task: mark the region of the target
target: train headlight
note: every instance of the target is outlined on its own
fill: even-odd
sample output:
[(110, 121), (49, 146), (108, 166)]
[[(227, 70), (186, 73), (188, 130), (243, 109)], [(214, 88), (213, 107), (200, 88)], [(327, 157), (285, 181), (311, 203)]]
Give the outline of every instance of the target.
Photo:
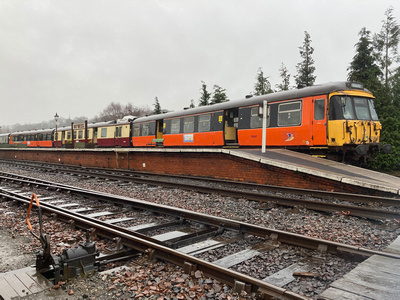
[(355, 89), (364, 90), (364, 87), (362, 83), (356, 82), (347, 82), (346, 86), (350, 88)]
[(362, 155), (366, 155), (368, 150), (368, 147), (365, 145), (358, 145), (356, 148), (356, 150), (357, 154)]
[(390, 144), (385, 144), (382, 148), (383, 152), (386, 154), (388, 154), (392, 152), (392, 148)]

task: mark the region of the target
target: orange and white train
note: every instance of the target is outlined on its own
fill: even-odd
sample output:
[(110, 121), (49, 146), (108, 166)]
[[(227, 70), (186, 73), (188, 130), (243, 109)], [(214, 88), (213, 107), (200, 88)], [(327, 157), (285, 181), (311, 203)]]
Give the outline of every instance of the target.
[(83, 129), (74, 130), (74, 138), (71, 137), (73, 129), (69, 127), (59, 128), (56, 134), (55, 129), (38, 131), (18, 132), (9, 134), (9, 144), (15, 146), (38, 147), (67, 147), (72, 144), (85, 147), (262, 147), (262, 119), (260, 115), (264, 104), (267, 104), (266, 147), (277, 147), (336, 156), (343, 158), (347, 156), (352, 159), (364, 157), (382, 150), (387, 153), (391, 151), (390, 145), (380, 145), (381, 126), (374, 105), (374, 96), (359, 83), (349, 82), (336, 82), (326, 84), (241, 99), (217, 104), (161, 114), (115, 121), (89, 124)]

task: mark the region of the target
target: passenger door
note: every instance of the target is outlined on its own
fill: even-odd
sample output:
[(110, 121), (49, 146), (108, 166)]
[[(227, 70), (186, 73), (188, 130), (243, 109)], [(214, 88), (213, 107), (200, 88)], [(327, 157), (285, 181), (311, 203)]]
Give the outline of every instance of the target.
[(121, 135), (122, 131), (122, 126), (116, 126), (115, 128), (114, 141), (114, 145), (117, 146), (122, 146), (122, 137), (121, 139), (122, 133)]
[(326, 96), (319, 96), (313, 98), (313, 106), (312, 123), (312, 127), (313, 145), (327, 145), (327, 129), (326, 124), (327, 124)]
[(156, 123), (156, 138), (158, 139), (162, 139), (163, 137), (163, 133), (164, 125), (163, 120), (157, 120)]
[(238, 120), (239, 109), (235, 108), (225, 111), (225, 116), (224, 135), (225, 145), (236, 145), (238, 142), (237, 136)]

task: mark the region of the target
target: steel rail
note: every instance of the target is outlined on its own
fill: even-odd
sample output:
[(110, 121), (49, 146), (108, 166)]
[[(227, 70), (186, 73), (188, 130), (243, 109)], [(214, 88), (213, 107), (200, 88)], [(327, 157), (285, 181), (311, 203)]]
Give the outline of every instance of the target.
[[(228, 229), (237, 231), (248, 234), (265, 237), (284, 243), (315, 250), (321, 249), (321, 245), (326, 246), (326, 252), (336, 255), (343, 253), (349, 254), (356, 256), (360, 259), (374, 255), (378, 255), (395, 258), (400, 258), (400, 254), (395, 254), (383, 251), (373, 250), (361, 247), (353, 246), (331, 241), (320, 239), (280, 230), (263, 227), (225, 218), (208, 215), (183, 209), (145, 201), (121, 196), (113, 195), (101, 192), (89, 190), (85, 190), (80, 188), (54, 186), (48, 183), (40, 183), (43, 187), (63, 189), (70, 192), (97, 199), (130, 206), (137, 209), (148, 210), (162, 214), (165, 214), (194, 221), (208, 225), (221, 227)], [(23, 179), (13, 179), (22, 183)]]
[[(139, 176), (151, 176), (191, 180), (195, 180), (219, 184), (231, 184), (242, 188), (264, 190), (264, 191), (285, 193), (302, 196), (307, 195), (311, 197), (326, 199), (330, 199), (334, 198), (343, 201), (362, 203), (378, 203), (385, 206), (400, 206), (400, 198), (390, 197), (373, 196), (364, 194), (356, 194), (339, 192), (294, 188), (292, 187), (276, 186), (246, 182), (233, 181), (224, 179), (210, 178), (191, 176), (186, 176), (180, 175), (155, 173), (129, 170), (115, 169), (109, 169), (89, 167), (80, 167), (72, 165), (62, 165), (54, 163), (43, 163), (28, 161), (0, 160), (0, 161), (2, 162), (26, 166), (31, 166), (51, 171), (65, 172), (65, 169), (75, 172), (82, 171), (93, 171), (97, 172), (96, 175), (100, 176), (102, 172), (105, 178), (116, 178), (119, 176), (131, 181), (137, 180), (138, 183), (155, 184), (159, 184), (157, 185), (172, 183), (168, 181), (158, 180), (150, 180), (146, 182), (146, 179), (142, 178), (136, 178)], [(129, 177), (123, 177), (117, 174), (123, 174)], [(89, 172), (86, 176), (93, 176)], [(113, 175), (107, 175), (103, 173), (108, 173)], [(177, 183), (178, 185), (182, 183)]]
[[(111, 239), (116, 236), (121, 237), (123, 244), (131, 248), (146, 254), (152, 259), (157, 258), (172, 263), (181, 267), (188, 273), (198, 270), (209, 276), (233, 287), (237, 284), (243, 284), (249, 286), (252, 292), (260, 293), (263, 297), (266, 295), (282, 299), (306, 300), (310, 298), (293, 292), (266, 282), (197, 258), (183, 253), (154, 242), (148, 239), (144, 239), (137, 236), (132, 232), (123, 231), (115, 226), (105, 225), (100, 221), (96, 221), (77, 214), (72, 213), (67, 210), (55, 207), (45, 203), (41, 203), (42, 210), (50, 213), (54, 213), (67, 220), (73, 220), (81, 227), (85, 229), (94, 228), (97, 230), (96, 234)], [(5, 197), (28, 204), (30, 202), (28, 197), (18, 197), (0, 193), (0, 197)]]
[[(224, 188), (209, 187), (200, 185), (176, 183), (174, 182), (164, 181), (142, 178), (138, 178), (130, 176), (124, 176), (112, 174), (95, 173), (83, 170), (72, 170), (76, 174), (98, 178), (120, 180), (144, 184), (155, 185), (163, 185), (164, 187), (177, 188), (205, 193), (217, 193), (221, 195), (237, 198), (244, 198), (251, 201), (264, 202), (271, 202), (280, 205), (293, 207), (294, 206), (298, 206), (313, 210), (332, 213), (339, 212), (348, 215), (379, 220), (400, 220), (400, 211), (392, 211), (388, 209), (380, 209), (342, 204), (338, 203), (333, 203), (325, 201), (318, 201), (302, 199), (285, 196), (271, 195), (248, 191), (233, 190)], [(385, 198), (387, 201), (390, 200), (398, 205), (400, 204), (399, 200)], [(304, 191), (308, 196), (309, 190)], [(18, 177), (19, 176), (13, 173), (12, 176)], [(297, 194), (299, 194), (301, 190), (297, 190)], [(366, 198), (368, 204), (370, 199)], [(10, 174), (12, 173), (2, 173), (5, 174)], [(379, 199), (373, 198), (375, 200)]]
[[(121, 237), (123, 244), (131, 248), (183, 267), (187, 272), (199, 270), (216, 279), (229, 285), (234, 286), (239, 282), (249, 285), (252, 290), (282, 299), (308, 299), (308, 298), (248, 276), (187, 255), (167, 247), (161, 243), (150, 238), (145, 238), (140, 234), (122, 230), (115, 226), (105, 225), (100, 221), (86, 218), (76, 213), (73, 217), (68, 210), (55, 208), (48, 204), (42, 202), (41, 207), (51, 213), (56, 213), (66, 220), (73, 218), (79, 227), (86, 228), (96, 228), (98, 234), (107, 238), (112, 239), (116, 235)], [(400, 259), (400, 255), (386, 252), (378, 251), (307, 237), (292, 233), (266, 228), (218, 217), (213, 217), (198, 213), (133, 199), (103, 193), (50, 185), (41, 183), (40, 185), (49, 188), (64, 189), (72, 193), (77, 193), (103, 200), (127, 204), (140, 209), (150, 209), (160, 213), (173, 215), (183, 218), (239, 231), (244, 233), (268, 237), (276, 241), (312, 249), (324, 249), (324, 245), (327, 252), (335, 254), (348, 254), (355, 257), (364, 258), (373, 255), (380, 255)], [(20, 201), (21, 197), (24, 203), (29, 203), (29, 197), (13, 195), (9, 192), (0, 193), (0, 196)]]

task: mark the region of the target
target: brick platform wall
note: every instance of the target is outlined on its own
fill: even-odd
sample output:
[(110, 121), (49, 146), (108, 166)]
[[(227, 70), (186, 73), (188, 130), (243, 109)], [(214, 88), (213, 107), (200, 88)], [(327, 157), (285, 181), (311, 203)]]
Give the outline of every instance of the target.
[(67, 150), (13, 149), (0, 150), (0, 159), (30, 160), (98, 168), (125, 169), (155, 173), (189, 175), (258, 183), (264, 184), (300, 188), (378, 195), (384, 196), (385, 193), (350, 185), (320, 177), (270, 166), (242, 158), (221, 153), (187, 152), (125, 152), (86, 150)]

